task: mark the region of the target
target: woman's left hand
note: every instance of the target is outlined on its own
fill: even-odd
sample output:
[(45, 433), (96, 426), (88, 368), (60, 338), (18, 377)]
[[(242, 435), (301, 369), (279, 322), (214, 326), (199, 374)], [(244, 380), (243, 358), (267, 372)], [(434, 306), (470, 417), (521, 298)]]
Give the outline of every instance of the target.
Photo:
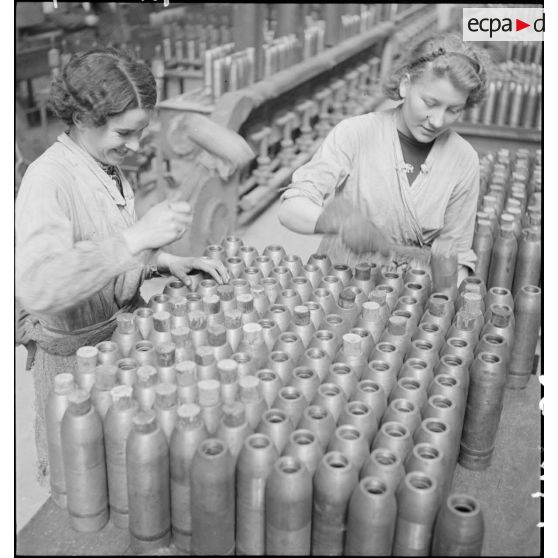
[(190, 285), (191, 281), (187, 274), (194, 269), (200, 270), (210, 274), (220, 285), (229, 281), (229, 275), (227, 270), (223, 263), (217, 260), (207, 258), (187, 257), (183, 257), (177, 256), (163, 252), (161, 252), (157, 260), (157, 266), (166, 270), (186, 285)]

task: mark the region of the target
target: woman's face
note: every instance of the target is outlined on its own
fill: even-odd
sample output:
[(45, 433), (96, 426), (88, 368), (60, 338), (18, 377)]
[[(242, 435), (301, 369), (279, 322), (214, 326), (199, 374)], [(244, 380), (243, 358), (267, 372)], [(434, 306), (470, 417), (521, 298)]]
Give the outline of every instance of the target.
[(102, 163), (113, 165), (119, 165), (129, 151), (138, 151), (142, 133), (148, 124), (151, 116), (151, 111), (137, 108), (128, 110), (114, 117), (110, 117), (104, 125), (97, 127), (85, 125), (78, 125), (78, 133), (79, 143), (87, 150), (89, 154)]
[(430, 143), (450, 127), (459, 117), (464, 109), (468, 96), (468, 92), (456, 88), (447, 77), (436, 76), (431, 70), (427, 70), (411, 81), (408, 76), (403, 79), (400, 85), (400, 93), (403, 98), (398, 124), (398, 129), (404, 134), (414, 138), (418, 141), (424, 143)]

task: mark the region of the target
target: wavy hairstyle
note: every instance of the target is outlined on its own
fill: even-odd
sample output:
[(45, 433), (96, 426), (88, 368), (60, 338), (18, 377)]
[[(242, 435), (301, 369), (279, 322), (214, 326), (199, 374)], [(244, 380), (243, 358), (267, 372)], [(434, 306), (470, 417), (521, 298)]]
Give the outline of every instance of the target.
[(401, 100), (399, 89), (401, 81), (407, 73), (413, 81), (427, 70), (431, 70), (437, 77), (447, 77), (455, 87), (468, 92), (466, 108), (480, 103), (486, 95), (488, 76), (488, 69), (491, 64), (490, 58), (486, 51), (463, 42), (458, 35), (447, 33), (432, 36), (411, 47), (402, 57), (393, 71), (383, 84), (383, 90), (390, 99)]
[(157, 100), (156, 83), (150, 69), (143, 63), (136, 60), (127, 53), (111, 48), (95, 49), (86, 52), (73, 54), (60, 76), (55, 79), (51, 86), (49, 105), (53, 112), (68, 125), (74, 124), (74, 118), (97, 127), (105, 124), (109, 118), (134, 108), (151, 109), (155, 106)]

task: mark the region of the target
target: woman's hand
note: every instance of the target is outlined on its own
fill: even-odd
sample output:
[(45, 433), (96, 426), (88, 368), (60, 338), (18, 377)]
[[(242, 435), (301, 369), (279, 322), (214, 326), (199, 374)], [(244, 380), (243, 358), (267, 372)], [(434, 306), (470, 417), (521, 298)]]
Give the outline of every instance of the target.
[(146, 249), (156, 249), (168, 245), (181, 237), (191, 225), (192, 219), (192, 213), (190, 205), (184, 201), (170, 201), (166, 200), (149, 209), (145, 215), (131, 227), (125, 230), (123, 234), (131, 253), (135, 255)]
[(340, 231), (341, 236), (344, 243), (350, 250), (357, 254), (373, 252), (379, 252), (385, 256), (389, 256), (392, 246), (392, 244), (384, 233), (367, 219), (357, 212), (349, 219), (344, 220), (341, 226)]
[(186, 285), (190, 285), (191, 281), (187, 274), (194, 269), (200, 270), (210, 274), (220, 285), (229, 281), (229, 275), (227, 270), (223, 263), (217, 260), (207, 258), (185, 257), (176, 256), (165, 252), (159, 252), (157, 259), (157, 267), (162, 271), (167, 271), (181, 281)]

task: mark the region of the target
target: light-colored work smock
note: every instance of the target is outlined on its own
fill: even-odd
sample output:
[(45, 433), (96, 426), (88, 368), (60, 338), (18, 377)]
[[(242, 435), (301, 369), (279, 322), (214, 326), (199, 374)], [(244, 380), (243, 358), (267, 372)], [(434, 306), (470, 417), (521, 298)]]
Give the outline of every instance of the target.
[[(300, 196), (307, 197), (320, 206), (336, 195), (346, 199), (397, 244), (430, 247), (436, 238), (451, 238), (458, 253), (458, 263), (474, 270), (475, 253), (471, 250), (479, 189), (479, 163), (477, 154), (471, 145), (451, 129), (437, 137), (418, 175), (411, 186), (408, 181), (396, 124), (397, 108), (348, 118), (339, 123), (327, 136), (311, 160), (293, 174), (292, 183), (282, 196), (282, 200)], [(353, 266), (362, 261), (371, 261), (381, 264), (387, 263), (379, 254), (355, 254), (344, 245), (339, 235), (324, 235), (318, 251), (329, 255), (332, 262)]]
[(22, 181), (15, 207), (16, 249), (16, 297), (35, 322), (33, 330), (40, 338), (33, 368), (35, 387), (36, 415), (36, 438), (41, 478), (45, 476), (48, 469), (44, 425), (44, 405), (55, 374), (74, 371), (76, 349), (83, 344), (93, 344), (110, 337), (115, 325), (115, 315), (120, 311), (132, 311), (141, 304), (139, 289), (147, 271), (144, 264), (151, 253), (144, 252), (134, 258), (127, 247), (122, 232), (136, 221), (133, 190), (127, 180), (122, 176), (122, 195), (114, 180), (102, 170), (98, 163), (66, 134), (62, 133), (54, 144), (29, 166)]

